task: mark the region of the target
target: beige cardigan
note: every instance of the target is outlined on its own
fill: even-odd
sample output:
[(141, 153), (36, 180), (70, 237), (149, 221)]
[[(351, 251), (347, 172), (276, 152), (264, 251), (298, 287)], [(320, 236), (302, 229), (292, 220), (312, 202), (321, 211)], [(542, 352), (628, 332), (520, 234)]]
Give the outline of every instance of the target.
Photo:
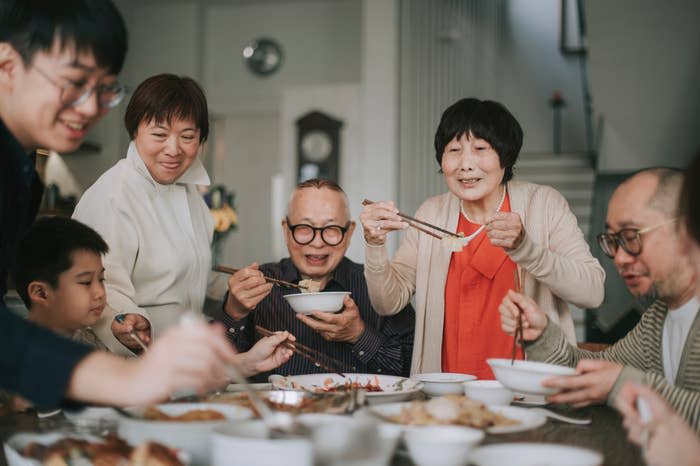
[[(574, 328), (567, 301), (581, 308), (596, 308), (603, 301), (605, 273), (597, 260), (593, 257), (575, 218), (563, 196), (551, 187), (522, 182), (512, 181), (508, 183), (511, 210), (520, 215), (525, 231), (523, 242), (507, 255), (522, 268), (524, 292), (535, 300), (554, 322), (559, 324), (569, 341), (576, 343)], [(365, 275), (373, 308), (381, 315), (392, 315), (398, 313), (415, 296), (416, 325), (411, 373), (441, 372), (442, 343), (444, 315), (444, 292), (451, 253), (432, 237), (409, 227), (393, 259), (389, 262), (386, 246), (366, 245)], [(460, 210), (460, 200), (450, 192), (425, 200), (417, 212), (416, 217), (451, 231), (456, 231)]]

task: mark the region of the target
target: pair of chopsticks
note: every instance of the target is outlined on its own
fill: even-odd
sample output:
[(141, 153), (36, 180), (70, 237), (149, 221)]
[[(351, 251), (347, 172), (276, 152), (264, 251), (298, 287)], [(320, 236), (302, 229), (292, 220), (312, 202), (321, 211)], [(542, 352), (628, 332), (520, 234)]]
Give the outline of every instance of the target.
[[(319, 358), (324, 358), (338, 367), (342, 369), (344, 364), (340, 361), (300, 343), (287, 341), (283, 344), (295, 353), (303, 357), (318, 367), (319, 367), (328, 372), (336, 373), (342, 377), (346, 377), (344, 373), (338, 369), (327, 365), (320, 361)], [(256, 324), (256, 331), (261, 335), (265, 337), (273, 335), (275, 333)]]
[[(148, 350), (148, 347), (143, 340), (139, 337), (137, 333), (132, 329), (129, 333), (130, 337), (137, 342), (144, 352)], [(119, 314), (114, 318), (117, 322), (121, 324), (124, 322), (125, 318), (125, 314)]]
[[(519, 339), (522, 340), (523, 335), (522, 312), (521, 310), (518, 314), (518, 324), (515, 333), (513, 343), (512, 352), (511, 365), (513, 365), (516, 358), (517, 348)], [(514, 287), (516, 292), (522, 293), (522, 286), (521, 279), (520, 268), (516, 263), (516, 267), (514, 271)]]
[[(300, 289), (308, 289), (307, 286), (297, 284), (281, 280), (266, 276), (264, 276), (265, 280), (268, 282), (287, 287), (295, 288)], [(241, 269), (237, 269), (219, 265), (214, 266), (215, 271), (228, 274), (233, 274), (239, 271)]]
[[(401, 212), (397, 212), (397, 215), (407, 221), (408, 224), (414, 228), (422, 232), (434, 237), (438, 239), (443, 239), (444, 236), (441, 236), (434, 232), (421, 227), (418, 225), (422, 225), (444, 234), (444, 235), (453, 237), (462, 238), (462, 236), (426, 222), (415, 218)], [(374, 201), (369, 200), (365, 199), (362, 203), (364, 205), (369, 205), (374, 204)]]

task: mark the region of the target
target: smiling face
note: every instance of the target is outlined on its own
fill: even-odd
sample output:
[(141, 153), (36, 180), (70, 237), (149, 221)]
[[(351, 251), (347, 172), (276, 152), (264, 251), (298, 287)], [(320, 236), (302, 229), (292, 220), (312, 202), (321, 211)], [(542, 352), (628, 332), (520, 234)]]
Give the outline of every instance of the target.
[(456, 196), (466, 203), (488, 201), (501, 196), (501, 186), (505, 171), (501, 166), (498, 154), (486, 140), (470, 135), (464, 134), (459, 137), (453, 138), (445, 147), (442, 158), (441, 165), (445, 181), (449, 190)]
[(107, 69), (98, 67), (92, 52), (79, 52), (69, 43), (62, 48), (57, 40), (49, 51), (37, 51), (31, 63), (25, 66), (19, 54), (7, 44), (0, 45), (0, 86), (2, 94), (2, 115), (4, 122), (26, 151), (42, 148), (50, 149), (60, 152), (71, 152), (77, 149), (89, 131), (110, 109), (99, 107), (94, 91), (82, 104), (74, 106), (64, 102), (62, 87), (68, 85), (81, 86), (108, 86), (116, 82), (116, 76), (108, 74)]
[[(332, 225), (344, 226), (348, 223), (349, 215), (346, 199), (344, 193), (325, 188), (318, 189), (311, 187), (296, 190), (293, 194), (288, 209), (288, 216), (290, 224), (307, 224), (317, 228)], [(329, 279), (342, 259), (350, 243), (350, 239), (354, 230), (355, 224), (351, 223), (342, 241), (337, 246), (330, 246), (323, 242), (320, 232), (317, 232), (312, 242), (306, 245), (300, 245), (294, 239), (284, 220), (283, 229), (285, 233), (285, 239), (291, 260), (297, 268), (302, 276), (323, 282)]]
[(106, 304), (106, 296), (104, 284), (104, 270), (100, 255), (90, 251), (78, 250), (71, 254), (72, 262), (71, 268), (61, 273), (58, 278), (58, 285), (54, 288), (46, 285), (46, 304), (43, 312), (52, 316), (46, 323), (54, 330), (63, 333), (69, 334), (79, 329), (96, 324), (102, 313)]
[[(654, 296), (663, 299), (670, 304), (684, 294), (692, 281), (693, 271), (682, 249), (682, 243), (674, 223), (669, 223), (642, 235), (642, 252), (637, 256), (630, 255), (619, 246), (613, 259), (618, 272), (633, 295), (640, 297)], [(649, 207), (649, 201), (658, 184), (657, 178), (647, 174), (639, 174), (624, 183), (614, 192), (609, 203), (606, 221), (607, 231), (613, 233), (625, 228), (641, 229), (661, 224), (669, 220), (669, 213)]]
[(139, 125), (134, 140), (137, 149), (149, 172), (155, 181), (161, 184), (171, 184), (177, 181), (193, 163), (198, 154), (200, 146), (200, 131), (192, 120), (185, 120), (173, 118), (171, 122), (142, 121)]

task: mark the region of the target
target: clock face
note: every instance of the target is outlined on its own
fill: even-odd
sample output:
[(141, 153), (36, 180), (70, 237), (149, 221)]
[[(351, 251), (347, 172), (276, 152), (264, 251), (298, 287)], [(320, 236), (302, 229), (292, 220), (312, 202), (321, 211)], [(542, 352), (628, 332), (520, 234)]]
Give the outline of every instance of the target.
[(305, 134), (301, 142), (301, 146), (302, 154), (307, 161), (319, 163), (325, 161), (330, 155), (332, 151), (332, 143), (331, 139), (327, 133), (319, 130), (313, 130)]

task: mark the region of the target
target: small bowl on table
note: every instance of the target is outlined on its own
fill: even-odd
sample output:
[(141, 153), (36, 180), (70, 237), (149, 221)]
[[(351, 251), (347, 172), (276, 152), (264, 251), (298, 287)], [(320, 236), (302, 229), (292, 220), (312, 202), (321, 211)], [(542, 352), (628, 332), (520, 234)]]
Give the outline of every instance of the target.
[(503, 384), (496, 380), (475, 380), (463, 383), (464, 394), (470, 398), (488, 405), (509, 405), (513, 400), (513, 392), (509, 389), (503, 386)]
[(551, 387), (546, 387), (542, 385), (543, 381), (550, 378), (576, 375), (576, 370), (570, 367), (539, 362), (519, 360), (513, 361), (510, 359), (488, 359), (487, 362), (490, 366), (497, 380), (514, 392), (530, 395), (553, 395), (561, 390)]
[(432, 397), (453, 394), (458, 394), (460, 395), (464, 393), (463, 383), (469, 381), (476, 380), (475, 376), (467, 374), (455, 373), (424, 373), (422, 374), (414, 374), (411, 378), (423, 383), (422, 391), (427, 395)]
[(480, 430), (462, 426), (444, 425), (434, 425), (430, 426), (416, 426), (408, 427), (404, 433), (404, 440), (410, 456), (414, 463), (418, 466), (463, 466), (468, 463), (470, 450), (484, 439), (484, 432)]
[(314, 312), (335, 312), (340, 311), (343, 307), (343, 303), (345, 296), (350, 295), (351, 292), (341, 291), (339, 292), (296, 293), (283, 296), (295, 312), (303, 314), (310, 314)]

